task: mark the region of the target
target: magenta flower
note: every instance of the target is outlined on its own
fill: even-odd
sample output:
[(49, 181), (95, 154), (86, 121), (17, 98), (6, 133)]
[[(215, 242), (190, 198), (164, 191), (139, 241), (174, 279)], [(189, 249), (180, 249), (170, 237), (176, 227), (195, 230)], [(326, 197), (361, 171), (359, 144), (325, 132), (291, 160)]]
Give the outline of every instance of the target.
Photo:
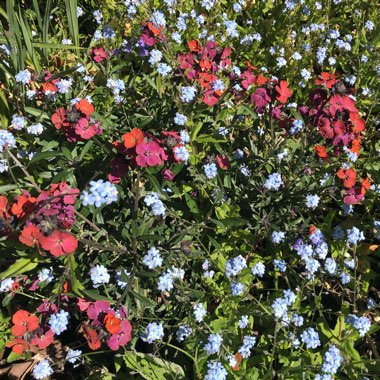
[(163, 165), (163, 159), (162, 154), (164, 153), (163, 150), (157, 142), (152, 141), (150, 142), (142, 142), (136, 146), (136, 152), (138, 155), (136, 158), (136, 164), (142, 167)]
[(257, 107), (262, 108), (266, 106), (271, 100), (271, 99), (268, 95), (267, 91), (263, 88), (259, 88), (255, 90), (255, 91), (251, 96), (251, 102), (255, 104)]

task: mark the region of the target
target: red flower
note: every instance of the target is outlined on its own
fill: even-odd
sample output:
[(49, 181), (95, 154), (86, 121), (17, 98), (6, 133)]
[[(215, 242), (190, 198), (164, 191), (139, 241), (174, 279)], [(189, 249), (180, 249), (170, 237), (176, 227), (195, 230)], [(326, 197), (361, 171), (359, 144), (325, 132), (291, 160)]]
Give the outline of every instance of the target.
[(91, 52), (92, 57), (94, 61), (99, 63), (103, 61), (103, 60), (108, 58), (108, 55), (104, 48), (94, 48)]
[(30, 347), (29, 343), (24, 340), (20, 338), (16, 338), (11, 341), (7, 343), (6, 342), (6, 347), (12, 347), (12, 351), (19, 355), (21, 355), (25, 352), (24, 351), (29, 349)]
[(66, 118), (66, 112), (64, 108), (58, 108), (54, 114), (53, 114), (51, 119), (56, 129), (62, 129), (60, 128), (65, 127), (69, 126), (69, 123)]
[(338, 82), (339, 81), (335, 79), (336, 77), (334, 73), (322, 72), (320, 76), (321, 79), (316, 79), (315, 83), (318, 85), (323, 85), (328, 88), (332, 88), (334, 84)]
[(12, 318), (12, 323), (13, 321), (14, 325), (11, 330), (13, 335), (17, 337), (23, 336), (26, 332), (30, 332), (35, 330), (37, 329), (39, 324), (39, 320), (35, 315), (31, 315), (30, 313), (25, 310), (19, 310), (14, 314)]
[(136, 152), (138, 155), (136, 158), (136, 164), (142, 167), (153, 166), (163, 165), (163, 161), (161, 155), (162, 149), (158, 143), (153, 141), (147, 143), (143, 142), (136, 146)]
[(5, 219), (9, 218), (10, 214), (9, 213), (9, 205), (8, 200), (6, 196), (0, 196), (0, 217), (4, 219)]
[(41, 238), (45, 237), (42, 233), (39, 229), (39, 228), (34, 225), (29, 225), (23, 229), (21, 234), (19, 237), (19, 241), (24, 244), (30, 247), (34, 246), (36, 244), (38, 245)]
[(133, 131), (127, 133), (122, 136), (122, 140), (126, 148), (132, 148), (136, 146), (138, 144), (142, 143), (144, 139), (144, 135), (140, 128), (135, 128), (131, 130)]
[(77, 239), (71, 234), (67, 232), (55, 230), (51, 235), (47, 237), (43, 236), (40, 240), (41, 245), (43, 249), (48, 250), (54, 256), (58, 257), (64, 255), (69, 254), (73, 252), (77, 249), (78, 243)]
[(275, 98), (282, 103), (286, 103), (286, 102), (290, 96), (291, 98), (292, 93), (288, 87), (288, 85), (287, 81), (280, 81), (280, 86), (276, 86), (275, 88), (279, 95)]
[(219, 97), (216, 92), (210, 90), (206, 92), (205, 91), (203, 98), (203, 102), (207, 105), (211, 107), (217, 104), (219, 99)]
[(94, 108), (92, 104), (88, 101), (84, 99), (81, 99), (75, 106), (77, 110), (78, 110), (87, 116), (89, 116), (94, 112)]
[(31, 341), (32, 346), (33, 345), (37, 345), (39, 348), (40, 349), (44, 349), (53, 343), (55, 334), (50, 328), (47, 332), (40, 336), (36, 335), (35, 335)]

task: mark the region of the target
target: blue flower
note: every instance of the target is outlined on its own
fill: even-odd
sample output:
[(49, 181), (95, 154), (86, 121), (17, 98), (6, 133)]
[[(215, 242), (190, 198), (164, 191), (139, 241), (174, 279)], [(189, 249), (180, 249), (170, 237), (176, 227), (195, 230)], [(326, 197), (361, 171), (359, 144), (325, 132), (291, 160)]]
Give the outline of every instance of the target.
[(203, 305), (201, 304), (196, 304), (193, 306), (194, 314), (195, 318), (197, 322), (202, 322), (207, 313), (207, 312)]
[(301, 334), (301, 338), (302, 342), (306, 344), (307, 349), (312, 348), (312, 349), (316, 348), (321, 345), (321, 342), (320, 342), (318, 333), (312, 328), (308, 328)]
[(275, 269), (279, 271), (280, 272), (285, 272), (286, 270), (286, 262), (284, 260), (274, 259), (273, 262)]
[(256, 343), (256, 337), (252, 336), (244, 336), (243, 341), (243, 346), (240, 347), (238, 351), (241, 354), (242, 358), (246, 359), (250, 357), (251, 353), (251, 349), (253, 348)]
[(334, 345), (332, 345), (325, 353), (323, 357), (323, 361), (322, 370), (324, 373), (333, 374), (335, 375), (343, 361), (343, 357), (342, 357), (338, 348)]
[(187, 120), (187, 119), (186, 115), (180, 114), (182, 113), (177, 112), (174, 119), (174, 123), (180, 126), (184, 126), (186, 124)]
[(185, 86), (181, 88), (181, 92), (180, 97), (183, 102), (188, 103), (192, 101), (195, 97), (197, 91), (195, 87), (191, 86)]
[(95, 207), (99, 207), (106, 203), (108, 205), (113, 202), (117, 201), (118, 191), (115, 185), (108, 181), (99, 180), (97, 181), (90, 181), (90, 192), (84, 191), (80, 197), (84, 206), (91, 205), (95, 205)]
[(204, 347), (206, 351), (209, 355), (219, 353), (221, 345), (223, 340), (221, 336), (218, 334), (210, 334), (208, 340), (208, 342)]
[(273, 173), (269, 175), (268, 178), (265, 183), (264, 187), (269, 190), (279, 190), (280, 186), (283, 184), (281, 176), (279, 173)]
[(176, 333), (176, 338), (178, 342), (181, 342), (190, 335), (191, 335), (193, 331), (191, 327), (187, 325), (180, 325)]
[(274, 244), (278, 244), (284, 241), (285, 239), (285, 232), (281, 231), (273, 231), (271, 236), (271, 240)]
[(272, 304), (273, 312), (274, 310), (274, 315), (275, 317), (280, 319), (284, 318), (287, 314), (288, 310), (288, 306), (286, 300), (282, 298), (277, 298)]
[(320, 200), (320, 197), (318, 195), (314, 195), (308, 194), (306, 197), (306, 206), (309, 208), (315, 209), (318, 205)]
[(16, 147), (16, 140), (13, 135), (12, 133), (11, 133), (6, 130), (0, 130), (0, 152), (3, 152), (5, 148), (12, 148)]
[(78, 360), (80, 359), (80, 354), (81, 356), (82, 352), (81, 350), (76, 350), (70, 349), (67, 354), (66, 356), (66, 360), (71, 363), (73, 364)]
[(347, 230), (347, 244), (357, 245), (359, 241), (361, 241), (365, 240), (365, 238), (363, 232), (358, 229), (357, 227), (353, 227), (352, 229)]
[(258, 277), (262, 278), (264, 276), (265, 272), (265, 266), (262, 262), (258, 262), (252, 269), (252, 273)]
[(249, 324), (249, 320), (247, 315), (243, 315), (239, 321), (238, 322), (238, 327), (242, 329), (247, 327)]
[(210, 179), (215, 178), (217, 175), (217, 167), (215, 163), (209, 163), (204, 165), (203, 164), (204, 171), (207, 178)]
[(352, 324), (355, 329), (358, 330), (360, 337), (364, 337), (366, 333), (370, 330), (371, 324), (371, 323), (370, 319), (364, 316), (360, 317), (356, 317), (358, 316), (351, 314), (346, 318), (346, 322)]
[(241, 296), (243, 294), (244, 290), (244, 284), (234, 281), (231, 285), (231, 291), (233, 296)]
[(153, 49), (150, 53), (149, 64), (150, 62), (151, 66), (155, 65), (156, 63), (160, 62), (163, 56), (162, 52), (156, 49)]
[(159, 250), (154, 247), (151, 247), (146, 254), (143, 259), (144, 264), (150, 269), (153, 269), (162, 265), (163, 260), (159, 252)]
[(110, 276), (108, 272), (106, 267), (98, 264), (90, 269), (90, 276), (91, 280), (93, 283), (94, 288), (96, 288), (100, 285), (109, 283), (110, 279)]
[(153, 322), (147, 325), (145, 329), (145, 333), (141, 336), (142, 340), (146, 342), (151, 344), (155, 341), (160, 340), (164, 337), (163, 322), (159, 323)]
[(27, 70), (22, 70), (24, 71), (20, 71), (17, 75), (16, 73), (15, 78), (16, 82), (26, 84), (24, 85), (28, 84), (31, 79), (31, 73)]
[(226, 275), (227, 277), (236, 276), (247, 266), (245, 258), (243, 256), (239, 255), (239, 256), (227, 260), (225, 267)]
[(34, 378), (38, 380), (42, 380), (52, 375), (54, 372), (47, 359), (43, 359), (34, 366), (33, 369), (32, 373)]
[(220, 362), (208, 362), (207, 365), (208, 368), (207, 373), (204, 379), (205, 380), (225, 380), (227, 377), (228, 373), (225, 368), (224, 368)]

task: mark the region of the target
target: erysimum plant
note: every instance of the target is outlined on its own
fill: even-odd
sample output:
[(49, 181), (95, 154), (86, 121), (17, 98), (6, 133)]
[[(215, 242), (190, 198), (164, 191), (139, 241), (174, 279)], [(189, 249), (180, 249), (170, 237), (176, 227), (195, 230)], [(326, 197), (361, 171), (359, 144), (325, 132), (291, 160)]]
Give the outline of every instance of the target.
[(70, 377), (76, 378), (197, 379), (215, 380), (238, 379), (376, 379), (378, 375), (378, 242), (380, 238), (378, 131), (379, 99), (376, 87), (380, 72), (376, 3), (340, 0), (243, 2), (201, 1), (107, 1), (99, 8), (95, 1), (74, 1), (18, 2), (6, 0), (1, 9), (0, 82), (1, 129), (0, 134), (1, 321), (0, 346), (4, 359), (0, 373), (8, 377), (20, 372), (35, 379)]

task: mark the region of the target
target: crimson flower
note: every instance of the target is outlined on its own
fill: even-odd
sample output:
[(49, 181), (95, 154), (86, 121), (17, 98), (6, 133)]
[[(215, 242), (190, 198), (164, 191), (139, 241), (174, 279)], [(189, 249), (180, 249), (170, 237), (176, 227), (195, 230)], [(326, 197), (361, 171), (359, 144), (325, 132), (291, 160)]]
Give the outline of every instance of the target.
[(219, 167), (224, 170), (227, 170), (231, 167), (230, 162), (227, 156), (225, 155), (217, 155), (216, 157), (216, 161)]
[(13, 335), (17, 337), (23, 336), (26, 332), (30, 332), (35, 330), (37, 329), (39, 324), (39, 320), (35, 315), (31, 315), (30, 313), (25, 310), (19, 310), (14, 314), (12, 318), (12, 323), (13, 321), (14, 325), (11, 330)]
[(31, 341), (31, 344), (34, 345), (38, 346), (39, 349), (44, 349), (48, 347), (49, 345), (53, 343), (55, 334), (50, 328), (47, 332), (40, 336), (36, 335), (35, 335)]
[(69, 254), (73, 252), (77, 249), (78, 243), (77, 239), (71, 234), (67, 232), (55, 230), (51, 235), (47, 237), (43, 236), (40, 241), (42, 248), (50, 252), (54, 256), (58, 257), (64, 255)]

